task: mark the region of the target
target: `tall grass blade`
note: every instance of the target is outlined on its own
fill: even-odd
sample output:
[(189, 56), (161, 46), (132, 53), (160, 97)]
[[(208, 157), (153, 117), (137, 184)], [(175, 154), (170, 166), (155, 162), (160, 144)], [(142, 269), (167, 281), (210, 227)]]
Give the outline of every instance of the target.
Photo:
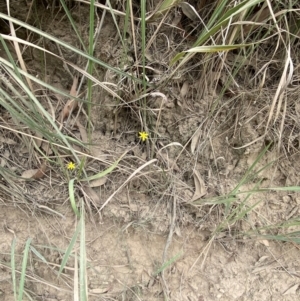
[(11, 262), (12, 280), (14, 296), (14, 300), (16, 301), (17, 299), (17, 294), (16, 279), (16, 275), (15, 258), (15, 251), (16, 239), (14, 238), (12, 242), (11, 249)]
[(21, 79), (22, 79), (22, 77), (19, 71), (19, 69), (18, 69), (14, 59), (11, 54), (11, 53), (8, 48), (5, 41), (0, 33), (0, 40), (3, 47), (7, 56), (8, 56), (10, 62), (13, 67), (13, 69), (14, 69), (17, 76)]
[[(95, 0), (91, 0), (90, 5), (89, 27), (89, 47), (88, 52), (90, 57), (93, 57), (94, 49), (94, 33), (95, 33), (94, 29), (95, 23), (94, 25), (95, 11)], [(88, 102), (87, 107), (87, 112), (89, 119), (91, 115), (92, 94), (92, 87), (93, 83), (90, 78), (88, 78), (87, 83), (87, 98)], [(93, 72), (93, 62), (90, 58), (88, 61), (88, 66), (87, 70), (88, 74), (92, 76)], [(88, 137), (89, 143), (91, 140), (91, 124), (92, 123), (88, 122)]]
[(48, 264), (48, 262), (42, 254), (36, 250), (37, 249), (32, 246), (30, 246), (30, 250), (40, 259), (45, 263)]
[(71, 179), (69, 182), (68, 186), (69, 190), (69, 195), (71, 206), (74, 212), (77, 216), (79, 216), (79, 212), (76, 205), (75, 195), (74, 188), (74, 183), (75, 179)]
[(268, 144), (258, 156), (253, 163), (248, 169), (247, 171), (241, 180), (238, 184), (233, 190), (230, 194), (231, 195), (235, 195), (243, 184), (248, 180), (250, 174), (257, 164), (265, 154), (271, 145), (272, 144)]
[[(96, 63), (103, 67), (112, 71), (118, 74), (126, 77), (138, 82), (140, 82), (140, 80), (134, 77), (127, 73), (123, 72), (117, 68), (115, 68), (109, 65), (82, 51), (59, 39), (34, 27), (26, 23), (14, 18), (7, 16), (6, 14), (0, 13), (0, 18), (3, 18), (4, 20), (11, 21), (18, 25), (23, 27), (29, 30), (58, 44), (70, 50), (75, 53), (80, 55), (91, 61)], [(6, 35), (1, 34), (0, 34), (3, 38)], [(20, 42), (19, 39), (18, 42)]]
[(73, 289), (74, 301), (78, 301), (80, 300), (79, 289), (79, 284), (78, 263), (78, 259), (77, 252), (75, 249), (74, 260), (74, 285)]
[(58, 274), (58, 278), (59, 277), (62, 271), (66, 265), (67, 262), (69, 258), (73, 248), (74, 248), (75, 243), (76, 243), (79, 232), (81, 230), (80, 225), (77, 225), (75, 232), (73, 235), (69, 245), (66, 251), (62, 260)]
[(79, 41), (85, 52), (87, 52), (85, 45), (82, 39), (75, 23), (67, 6), (64, 0), (60, 0), (60, 2), (68, 18), (73, 29), (77, 36)]
[[(264, 0), (246, 0), (242, 2), (230, 9), (224, 13), (223, 11), (228, 1), (224, 0), (217, 7), (215, 12), (208, 23), (207, 27), (200, 35), (196, 42), (195, 42), (193, 47), (202, 46), (222, 28), (226, 27), (232, 18), (258, 4)], [(176, 55), (170, 62), (171, 65), (175, 64), (177, 61), (182, 60), (179, 64), (176, 69), (183, 65), (192, 58), (195, 53), (196, 52), (188, 53), (184, 58), (185, 52), (181, 52)]]
[(99, 179), (112, 172), (118, 165), (118, 164), (125, 155), (128, 152), (126, 152), (122, 154), (119, 159), (115, 162), (108, 168), (107, 169), (92, 176), (90, 176), (84, 179), (79, 180), (81, 181), (90, 181), (94, 180)]
[(181, 252), (179, 253), (166, 262), (155, 272), (154, 277), (158, 275), (164, 270), (177, 260), (183, 253)]
[(31, 240), (31, 238), (29, 238), (26, 242), (25, 249), (24, 251), (22, 265), (20, 282), (19, 286), (18, 297), (18, 301), (22, 301), (23, 299), (24, 288), (25, 280), (26, 273), (27, 263), (29, 252)]
[(142, 80), (143, 78), (143, 87), (145, 93), (146, 87), (146, 76), (145, 65), (146, 63), (145, 58), (146, 40), (146, 2), (145, 0), (141, 0), (141, 26), (142, 48), (142, 61), (143, 75)]
[(84, 301), (88, 300), (87, 281), (86, 262), (86, 248), (85, 227), (85, 214), (84, 203), (82, 200), (81, 207), (81, 215), (79, 223), (80, 227), (80, 273), (79, 277), (80, 281), (80, 301)]

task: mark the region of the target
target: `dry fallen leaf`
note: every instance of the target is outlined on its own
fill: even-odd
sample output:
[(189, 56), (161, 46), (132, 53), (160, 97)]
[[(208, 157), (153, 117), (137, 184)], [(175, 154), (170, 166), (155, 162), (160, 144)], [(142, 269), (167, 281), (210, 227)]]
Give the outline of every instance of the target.
[(78, 120), (76, 120), (76, 124), (79, 130), (81, 137), (81, 138), (84, 143), (88, 143), (88, 137), (86, 129)]
[(255, 264), (255, 266), (262, 263), (263, 262), (268, 260), (269, 258), (269, 256), (263, 256), (259, 258), (259, 259)]
[(33, 138), (38, 148), (39, 147), (42, 145), (43, 139), (43, 135), (41, 133), (37, 132), (36, 131), (35, 136), (37, 138)]
[(200, 137), (202, 133), (201, 129), (199, 128), (198, 128), (192, 139), (191, 144), (191, 151), (193, 155), (194, 153), (194, 152), (198, 143)]
[(90, 181), (90, 187), (97, 187), (101, 186), (105, 184), (107, 180), (107, 177), (103, 177), (92, 181)]
[(181, 231), (178, 225), (176, 223), (175, 228), (176, 229), (174, 229), (176, 234), (178, 237), (182, 237)]
[(185, 81), (183, 84), (183, 85), (180, 91), (180, 95), (183, 99), (187, 94), (189, 89), (189, 85), (188, 81)]
[(14, 145), (18, 143), (13, 140), (9, 138), (5, 137), (0, 137), (0, 141), (1, 145), (3, 143), (5, 143), (9, 145)]
[(51, 148), (49, 143), (47, 142), (43, 142), (41, 146), (41, 147), (44, 151), (46, 155), (52, 155), (53, 153), (52, 149)]
[(21, 176), (22, 178), (31, 179), (39, 179), (43, 177), (47, 169), (47, 167), (45, 163), (43, 163), (39, 169), (33, 169), (24, 171)]
[(204, 181), (203, 180), (200, 174), (197, 170), (194, 170), (194, 176), (195, 188), (195, 192), (191, 200), (191, 202), (192, 202), (200, 198), (206, 194), (207, 192)]
[[(61, 115), (61, 122), (62, 122), (67, 118), (68, 118), (71, 113), (75, 110), (78, 105), (78, 101), (74, 99), (69, 99), (63, 109)], [(73, 84), (70, 91), (70, 95), (76, 97), (76, 90), (78, 82), (78, 79), (76, 75), (73, 80)]]
[(269, 241), (267, 240), (262, 240), (264, 239), (260, 240), (259, 241), (259, 242), (267, 247), (269, 247)]
[(97, 194), (91, 187), (85, 185), (83, 186), (82, 187), (83, 190), (90, 199), (95, 207), (99, 206), (101, 201), (100, 200), (99, 196)]

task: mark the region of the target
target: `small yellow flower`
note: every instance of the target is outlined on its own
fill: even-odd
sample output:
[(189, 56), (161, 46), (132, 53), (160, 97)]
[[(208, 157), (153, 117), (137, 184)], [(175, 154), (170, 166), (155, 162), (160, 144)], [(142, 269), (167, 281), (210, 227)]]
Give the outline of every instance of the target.
[(72, 169), (73, 171), (76, 167), (75, 163), (71, 162), (70, 161), (67, 165), (67, 169), (72, 171)]
[(141, 131), (143, 132), (139, 132), (139, 137), (143, 142), (147, 140), (149, 135), (147, 132)]

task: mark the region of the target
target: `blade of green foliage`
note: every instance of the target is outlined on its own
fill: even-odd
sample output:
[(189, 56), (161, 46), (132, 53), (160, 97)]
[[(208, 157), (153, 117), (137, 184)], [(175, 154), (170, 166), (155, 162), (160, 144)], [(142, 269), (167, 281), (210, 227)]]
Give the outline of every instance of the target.
[(12, 66), (15, 71), (16, 75), (21, 79), (22, 77), (19, 71), (19, 69), (18, 69), (14, 59), (11, 54), (8, 48), (6, 43), (1, 34), (0, 35), (0, 40), (3, 47), (7, 56), (8, 56), (10, 62)]
[[(249, 9), (263, 1), (264, 0), (246, 0), (235, 6), (224, 13), (223, 11), (227, 5), (228, 1), (224, 0), (218, 5), (211, 18), (205, 30), (203, 30), (193, 47), (202, 46), (207, 42), (207, 40), (214, 36), (214, 34), (218, 32), (221, 28), (225, 28), (232, 18), (245, 11), (249, 10)], [(185, 52), (180, 52), (171, 60), (170, 64), (173, 65), (184, 57), (177, 68), (182, 65), (186, 63), (195, 53), (195, 52), (188, 53), (184, 58)]]
[[(42, 105), (32, 92), (27, 86), (25, 82), (20, 79), (11, 69), (10, 75), (18, 84), (26, 94), (29, 99), (29, 101), (22, 96), (11, 86), (10, 87), (19, 97), (17, 100), (13, 98), (1, 88), (1, 92), (5, 99), (0, 98), (0, 103), (14, 116), (16, 121), (21, 120), (30, 128), (35, 132), (38, 131), (44, 135), (48, 140), (50, 142), (54, 142), (53, 137), (57, 138), (67, 146), (76, 160), (80, 162), (76, 154), (68, 141), (67, 137), (62, 134), (52, 117), (49, 113)], [(27, 106), (27, 110), (23, 110), (18, 101), (21, 100), (24, 105)], [(49, 127), (46, 126), (43, 117), (44, 116), (48, 123)], [(31, 112), (34, 111), (34, 114), (27, 114), (27, 112)], [(39, 120), (34, 120), (33, 118), (37, 118)], [(9, 68), (5, 70), (10, 71)], [(48, 130), (44, 130), (48, 128)]]
[(123, 158), (126, 153), (124, 154), (108, 168), (107, 169), (92, 176), (90, 176), (84, 179), (79, 180), (81, 181), (90, 181), (95, 180), (101, 178), (110, 173), (118, 166), (118, 164), (122, 158)]
[(154, 277), (161, 273), (164, 270), (177, 260), (182, 254), (182, 252), (179, 253), (166, 262), (155, 272)]
[[(80, 102), (82, 102), (82, 99), (74, 97), (73, 95), (73, 97), (68, 93), (55, 87), (54, 86), (49, 84), (30, 74), (25, 72), (17, 67), (16, 66), (17, 71), (15, 72), (18, 72), (33, 81), (49, 90), (54, 92), (65, 97), (71, 98), (71, 97), (75, 99)], [(3, 64), (11, 69), (14, 69), (14, 66), (6, 60), (4, 58), (0, 57), (0, 63)], [(0, 36), (1, 38), (1, 34)]]
[(299, 192), (300, 190), (300, 186), (289, 186), (285, 187), (281, 187), (265, 188), (269, 190), (282, 191), (288, 191)]
[(81, 37), (76, 25), (68, 8), (64, 0), (60, 0), (60, 2), (68, 18), (73, 29), (77, 36), (79, 41), (85, 52), (87, 52), (85, 45)]
[[(253, 194), (253, 192), (249, 192), (239, 204), (236, 204), (236, 206), (231, 212), (228, 217), (226, 217), (224, 222), (222, 223), (224, 227), (226, 223), (227, 224), (234, 223), (239, 220), (240, 220), (245, 217), (246, 214), (248, 213), (258, 205), (262, 200), (257, 201), (254, 205), (248, 207), (246, 204), (249, 199)], [(228, 203), (228, 206), (226, 206), (225, 211), (225, 217), (230, 211), (230, 205), (233, 203)], [(262, 180), (257, 183), (256, 183), (254, 188), (253, 191), (257, 191), (262, 181)]]
[(68, 186), (69, 188), (69, 195), (71, 206), (74, 212), (78, 217), (79, 215), (79, 214), (76, 204), (74, 190), (74, 183), (75, 179), (71, 179), (69, 182)]
[[(257, 164), (262, 158), (265, 154), (269, 148), (271, 144), (268, 144), (261, 152), (250, 167), (249, 167), (247, 171), (241, 180), (238, 184), (233, 190), (230, 194), (231, 195), (235, 195), (243, 184), (249, 179), (249, 176), (250, 174)], [(264, 168), (259, 171), (261, 171), (267, 167), (264, 167)]]
[(86, 263), (86, 248), (85, 227), (85, 215), (84, 204), (82, 200), (81, 209), (81, 215), (79, 223), (80, 227), (80, 261), (79, 259), (80, 265), (80, 272), (79, 276), (80, 284), (80, 300), (84, 301), (88, 300), (87, 285)]
[[(287, 233), (283, 235), (282, 234), (276, 235), (263, 235), (261, 236), (265, 239), (281, 241), (288, 242), (292, 242), (298, 244), (300, 244), (300, 231), (294, 231), (296, 232)], [(298, 225), (299, 227), (299, 224)]]
[(80, 225), (81, 224), (78, 224), (70, 242), (70, 243), (63, 257), (58, 274), (58, 278), (59, 277), (62, 271), (65, 267), (68, 260), (72, 251), (77, 240), (78, 235), (80, 230), (81, 230)]
[(146, 39), (146, 2), (145, 0), (141, 0), (141, 30), (142, 46), (142, 60), (143, 76), (142, 81), (143, 79), (143, 84), (144, 92), (146, 89), (146, 73), (145, 68), (146, 62), (145, 57)]
[(30, 246), (31, 251), (40, 259), (45, 263), (48, 264), (48, 263), (44, 256), (39, 252), (32, 246)]
[(73, 288), (73, 299), (74, 301), (78, 301), (80, 300), (79, 291), (79, 286), (78, 281), (79, 283), (78, 268), (78, 261), (77, 250), (75, 250), (74, 255), (74, 271)]
[[(50, 55), (58, 58), (63, 61), (70, 66), (75, 70), (76, 70), (80, 73), (86, 77), (90, 79), (96, 84), (97, 84), (102, 88), (104, 89), (113, 96), (122, 100), (118, 94), (111, 89), (110, 90), (109, 85), (117, 87), (115, 86), (117, 85), (110, 83), (103, 83), (83, 69), (69, 61), (64, 60), (64, 59), (52, 52), (37, 45), (21, 39), (17, 38), (12, 39), (10, 36), (6, 36), (6, 39), (11, 40), (15, 40), (19, 43), (23, 44), (27, 46), (35, 48), (43, 52), (50, 54)], [(25, 77), (27, 73), (23, 71), (22, 73), (19, 69), (20, 73), (25, 75)], [(141, 82), (141, 80), (137, 79), (136, 78), (137, 82)], [(85, 101), (87, 104), (91, 102)], [(71, 98), (76, 98), (73, 96), (71, 96)], [(79, 99), (79, 101), (83, 101), (81, 100)], [(129, 77), (133, 78), (132, 76)]]
[(15, 258), (15, 251), (16, 239), (14, 238), (12, 242), (11, 249), (11, 262), (12, 280), (14, 296), (15, 301), (17, 300), (17, 296), (16, 279), (16, 275)]
[[(248, 10), (254, 6), (259, 4), (259, 3), (265, 1), (263, 0), (246, 0), (238, 4), (230, 9), (226, 12), (224, 13), (223, 11), (228, 4), (228, 0), (227, 2), (226, 0), (221, 2), (223, 3), (219, 6), (217, 6), (217, 8), (212, 16), (212, 17), (208, 24), (208, 31), (203, 31), (195, 43), (194, 46), (200, 46), (204, 43), (212, 36), (222, 27), (226, 27), (227, 23), (234, 17), (243, 12)], [(214, 25), (212, 24), (217, 23)]]
[(257, 177), (261, 172), (270, 166), (274, 162), (271, 162), (267, 164), (263, 167), (254, 173), (252, 173), (253, 170), (257, 164), (262, 158), (265, 154), (269, 148), (271, 144), (269, 144), (263, 149), (253, 163), (248, 169), (241, 180), (239, 182), (236, 186), (231, 192), (224, 196), (220, 196), (215, 198), (207, 199), (202, 199), (198, 201), (193, 202), (193, 204), (201, 204), (205, 203), (214, 204), (224, 204), (228, 206), (232, 203), (237, 200), (237, 195), (244, 194), (250, 194), (262, 192), (273, 189), (274, 188), (257, 188), (257, 185), (256, 187), (248, 191), (239, 191), (239, 190), (243, 184), (244, 185), (247, 181), (248, 182), (253, 178)]
[[(94, 51), (94, 42), (95, 32), (94, 28), (95, 24), (94, 20), (95, 14), (95, 0), (91, 0), (90, 2), (89, 29), (89, 45), (88, 52), (90, 57), (93, 57)], [(91, 116), (92, 102), (92, 93), (93, 83), (89, 77), (87, 80), (87, 98), (88, 102), (87, 109), (87, 113), (89, 117)], [(88, 61), (88, 66), (87, 71), (89, 75), (92, 75), (94, 66), (93, 62), (90, 58)], [(90, 143), (91, 141), (91, 124), (92, 123), (88, 122), (88, 131), (87, 129), (88, 135), (88, 139)]]
[(2, 18), (5, 20), (9, 21), (9, 20), (16, 24), (25, 28), (37, 34), (57, 43), (62, 46), (82, 56), (83, 57), (96, 63), (103, 67), (123, 76), (130, 78), (135, 81), (140, 82), (140, 80), (132, 76), (131, 75), (109, 65), (82, 51), (57, 38), (34, 27), (26, 23), (19, 20), (6, 15), (7, 14), (0, 13), (0, 18)]
[(248, 46), (252, 46), (254, 44), (238, 44), (234, 45), (218, 45), (204, 46), (200, 46), (194, 47), (184, 52), (204, 53), (215, 52), (229, 51), (234, 49), (243, 48)]
[[(110, 1), (107, 1), (113, 21), (117, 30), (120, 42), (121, 42), (124, 50), (125, 50), (126, 47), (125, 46), (124, 40), (126, 39), (126, 26), (124, 26), (124, 33), (123, 31), (124, 36), (122, 38), (122, 34), (118, 25), (118, 22), (116, 18), (115, 14), (111, 5)], [(129, 2), (128, 0), (127, 2)]]
[(25, 280), (26, 273), (27, 263), (29, 252), (31, 240), (31, 238), (29, 238), (26, 242), (25, 248), (23, 256), (22, 266), (21, 273), (20, 281), (18, 295), (18, 301), (22, 301), (23, 299), (24, 288)]

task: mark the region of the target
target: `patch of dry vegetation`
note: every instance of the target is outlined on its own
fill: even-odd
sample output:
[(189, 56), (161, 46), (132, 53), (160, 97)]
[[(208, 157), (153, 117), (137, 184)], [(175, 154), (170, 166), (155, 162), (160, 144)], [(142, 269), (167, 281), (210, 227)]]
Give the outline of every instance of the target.
[[(12, 245), (2, 244), (0, 265), (11, 278), (3, 291), (5, 297), (13, 287), (15, 300), (50, 298), (68, 298), (72, 295), (79, 300), (149, 300), (153, 297), (168, 300), (210, 300), (209, 289), (200, 294), (195, 287), (200, 281), (199, 276), (210, 259), (212, 249), (221, 246), (230, 253), (233, 244), (259, 243), (269, 248), (269, 240), (288, 241), (297, 252), (299, 240), (299, 198), (298, 194), (300, 110), (299, 94), (299, 3), (253, 0), (236, 2), (228, 1), (105, 1), (32, 1), (20, 10), (16, 1), (0, 6), (1, 71), (0, 76), (0, 127), (1, 135), (0, 194), (3, 212), (19, 209), (26, 214), (26, 221), (39, 226), (35, 230), (32, 242), (5, 221), (5, 239), (12, 240)], [(196, 279), (189, 291), (184, 285), (192, 276)], [(191, 241), (194, 234), (201, 243), (201, 247)], [(153, 234), (166, 235), (163, 239), (153, 240)], [(16, 245), (16, 240), (26, 241), (25, 247)], [(45, 284), (51, 291), (49, 297), (43, 288)]]

